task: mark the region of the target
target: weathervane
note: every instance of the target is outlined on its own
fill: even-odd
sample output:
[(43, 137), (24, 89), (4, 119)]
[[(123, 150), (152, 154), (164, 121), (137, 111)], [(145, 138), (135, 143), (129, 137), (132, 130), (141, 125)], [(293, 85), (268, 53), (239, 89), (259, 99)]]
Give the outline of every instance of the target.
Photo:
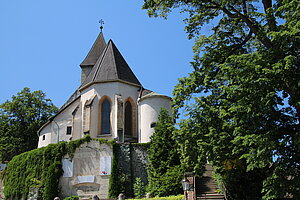
[(104, 22), (102, 18), (100, 21), (99, 19), (100, 26), (101, 33), (102, 31)]

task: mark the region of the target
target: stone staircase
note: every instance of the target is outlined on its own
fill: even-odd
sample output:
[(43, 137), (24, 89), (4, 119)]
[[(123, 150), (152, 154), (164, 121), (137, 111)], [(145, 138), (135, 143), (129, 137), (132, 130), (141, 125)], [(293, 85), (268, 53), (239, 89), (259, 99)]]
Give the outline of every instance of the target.
[(223, 200), (225, 199), (223, 194), (218, 193), (217, 191), (219, 188), (216, 182), (213, 178), (212, 176), (213, 168), (210, 164), (206, 164), (205, 167), (205, 171), (202, 177), (197, 179), (196, 182), (196, 188), (197, 200)]

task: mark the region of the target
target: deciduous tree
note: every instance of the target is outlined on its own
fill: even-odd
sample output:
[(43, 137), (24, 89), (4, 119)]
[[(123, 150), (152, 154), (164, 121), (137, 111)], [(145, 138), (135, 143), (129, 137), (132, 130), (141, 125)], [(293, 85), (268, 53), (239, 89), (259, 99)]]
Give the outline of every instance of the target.
[(46, 122), (49, 117), (53, 115), (57, 112), (57, 108), (53, 104), (50, 99), (46, 99), (46, 95), (41, 91), (35, 91), (31, 92), (29, 88), (25, 88), (15, 96), (12, 96), (12, 100), (4, 103), (0, 105), (0, 157), (1, 161), (9, 161), (14, 156), (37, 147), (38, 137), (37, 132), (40, 127)]
[[(189, 76), (180, 79), (174, 91), (174, 101), (175, 111), (184, 107), (189, 118), (180, 124), (181, 130), (178, 135), (181, 141), (181, 151), (187, 162), (192, 163), (196, 171), (203, 164), (198, 161), (207, 158), (216, 167), (218, 172), (225, 178), (233, 170), (238, 170), (244, 174), (261, 174), (261, 184), (257, 184), (261, 196), (265, 199), (283, 198), (287, 195), (293, 195), (295, 199), (300, 198), (300, 124), (300, 48), (300, 0), (151, 0), (145, 0), (144, 8), (148, 10), (150, 16), (165, 16), (175, 8), (179, 8), (188, 13), (186, 30), (190, 39), (195, 38), (194, 53), (194, 59), (192, 63), (193, 71)], [(205, 34), (202, 33), (203, 27), (210, 27), (211, 31)], [(242, 176), (239, 172), (239, 177), (235, 177), (236, 181)], [(232, 198), (242, 198), (232, 195)]]

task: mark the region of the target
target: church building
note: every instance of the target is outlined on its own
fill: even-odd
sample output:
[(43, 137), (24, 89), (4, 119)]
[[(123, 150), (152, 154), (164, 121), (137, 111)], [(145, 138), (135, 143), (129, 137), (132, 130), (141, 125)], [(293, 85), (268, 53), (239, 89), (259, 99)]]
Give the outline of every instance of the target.
[(59, 112), (40, 128), (38, 147), (42, 147), (52, 143), (57, 143), (60, 141), (69, 141), (79, 139), (83, 137), (87, 134), (94, 138), (103, 138), (107, 140), (115, 139), (120, 142), (133, 142), (144, 143), (149, 142), (155, 126), (161, 108), (163, 107), (171, 112), (171, 98), (167, 96), (156, 93), (150, 90), (145, 89), (128, 65), (112, 40), (106, 42), (101, 31), (87, 55), (80, 65), (81, 69), (81, 86), (77, 89), (60, 109)]

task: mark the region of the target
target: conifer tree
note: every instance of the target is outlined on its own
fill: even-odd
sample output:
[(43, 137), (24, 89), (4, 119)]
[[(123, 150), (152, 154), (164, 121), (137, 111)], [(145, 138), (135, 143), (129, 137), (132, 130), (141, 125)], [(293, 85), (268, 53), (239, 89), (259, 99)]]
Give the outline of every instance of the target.
[(172, 118), (167, 110), (163, 108), (160, 112), (157, 123), (156, 124), (154, 133), (151, 137), (150, 146), (148, 152), (149, 156), (148, 175), (148, 191), (153, 195), (163, 196), (180, 193), (182, 192), (181, 185), (181, 180), (183, 176), (183, 173), (180, 166), (180, 162), (179, 155), (177, 151), (177, 146), (176, 142), (173, 137), (174, 130), (175, 132), (174, 122)]

